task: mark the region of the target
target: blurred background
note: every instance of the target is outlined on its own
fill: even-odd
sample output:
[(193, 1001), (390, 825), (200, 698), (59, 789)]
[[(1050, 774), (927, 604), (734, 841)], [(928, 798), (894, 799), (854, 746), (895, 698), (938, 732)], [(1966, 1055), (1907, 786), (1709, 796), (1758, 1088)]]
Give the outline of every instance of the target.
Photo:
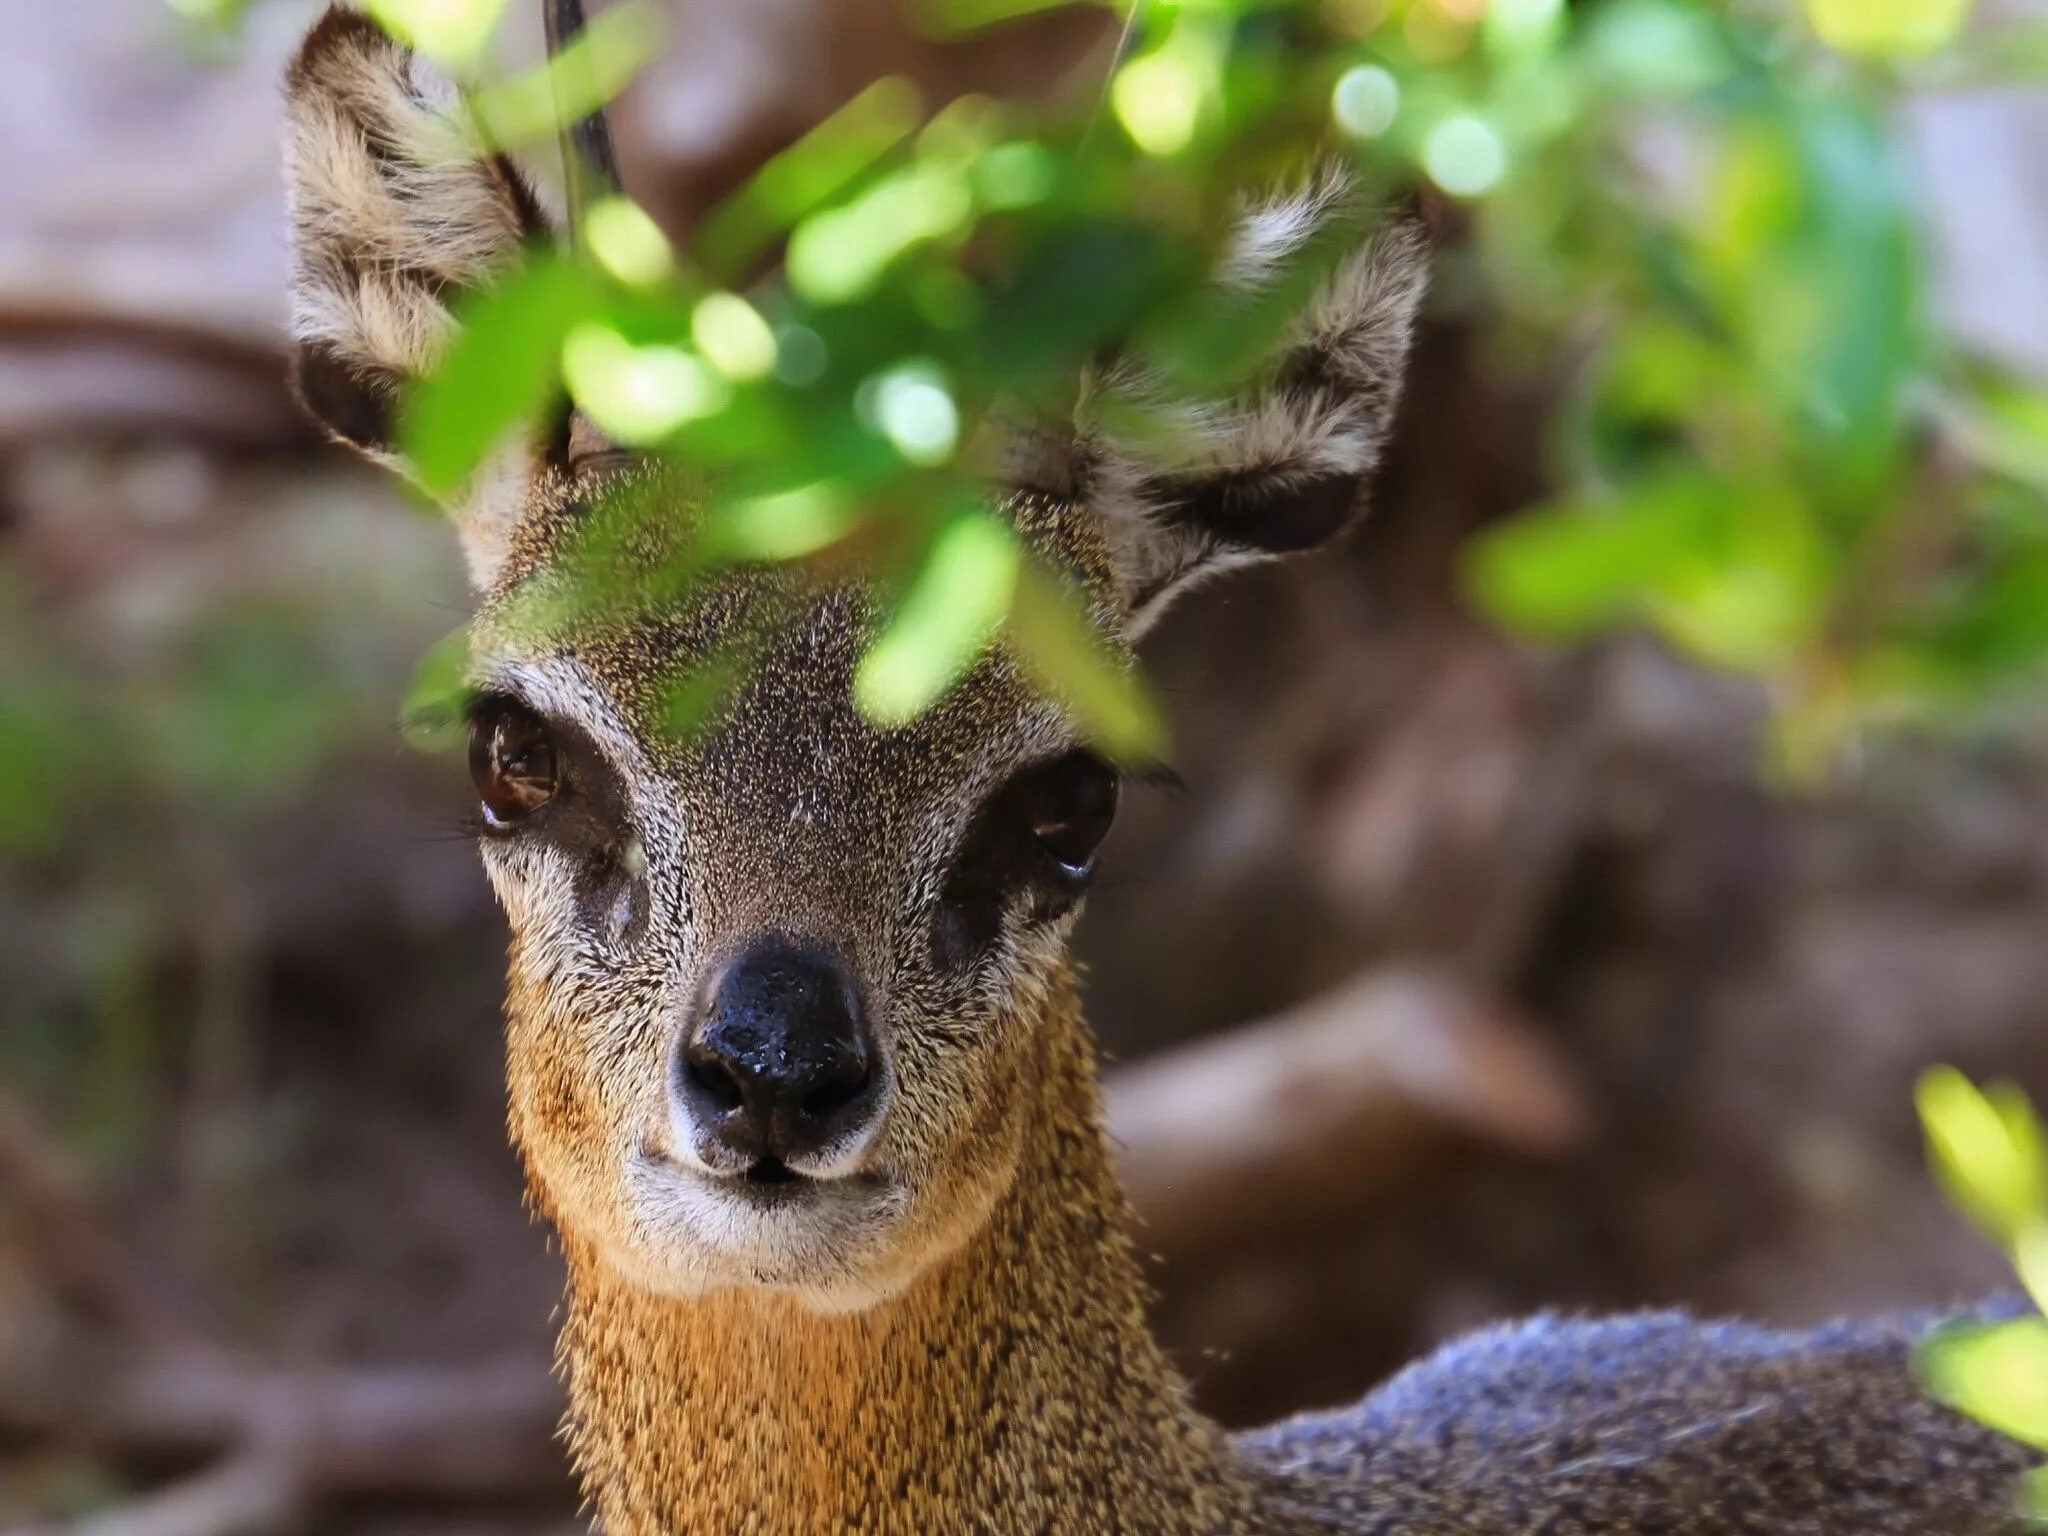
[[(1481, 137), (1422, 121), (1410, 146), (1440, 239), (1438, 291), (1370, 518), (1337, 552), (1244, 576), (1186, 602), (1147, 646), (1187, 791), (1132, 795), (1078, 941), (1166, 1334), (1207, 1408), (1235, 1425), (1350, 1396), (1458, 1329), (1525, 1310), (1679, 1304), (1788, 1322), (1971, 1296), (2007, 1283), (2004, 1261), (1954, 1214), (1924, 1172), (1912, 1084), (1936, 1060), (2048, 1090), (2048, 699), (2031, 686), (2048, 645), (2048, 100), (2041, 16), (2019, 5), (1586, 3), (1548, 9), (1568, 40), (1512, 68), (1496, 0), (1331, 0), (1355, 56), (1330, 98), (1344, 132), (1385, 134), (1434, 79), (1463, 81)], [(266, 0), (223, 28), (156, 0), (11, 8), (0, 89), (0, 1532), (558, 1532), (579, 1528), (555, 1445), (550, 1320), (561, 1277), (504, 1146), (498, 1008), (504, 931), (465, 839), (462, 768), (401, 741), (398, 709), (420, 655), (464, 616), (456, 548), (437, 515), (310, 434), (286, 396), (278, 78), (315, 5)], [(955, 37), (887, 0), (673, 0), (668, 44), (616, 111), (628, 186), (678, 235), (770, 155), (877, 78), (1086, 108), (1117, 61), (1114, 13), (1060, 8)], [(1283, 1136), (1208, 1113), (1250, 1083)]]

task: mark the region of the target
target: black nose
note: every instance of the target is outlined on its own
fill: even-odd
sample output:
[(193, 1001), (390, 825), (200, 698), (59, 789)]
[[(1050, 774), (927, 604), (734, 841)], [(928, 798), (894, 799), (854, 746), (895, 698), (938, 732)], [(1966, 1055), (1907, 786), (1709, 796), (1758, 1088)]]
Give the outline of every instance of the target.
[(717, 979), (681, 1051), (678, 1091), (713, 1164), (775, 1173), (788, 1161), (823, 1150), (862, 1126), (880, 1098), (875, 1055), (857, 991), (845, 967), (831, 956), (778, 941), (756, 946), (731, 963)]

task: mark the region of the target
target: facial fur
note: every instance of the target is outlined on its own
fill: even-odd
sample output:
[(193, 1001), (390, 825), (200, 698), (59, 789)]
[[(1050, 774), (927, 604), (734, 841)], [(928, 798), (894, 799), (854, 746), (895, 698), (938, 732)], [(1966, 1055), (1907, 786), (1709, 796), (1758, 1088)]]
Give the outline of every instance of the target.
[[(1031, 1028), (1063, 957), (1072, 903), (1047, 911), (1029, 883), (1002, 893), (992, 932), (964, 948), (945, 934), (947, 887), (981, 807), (1018, 774), (1080, 748), (1072, 729), (998, 652), (938, 708), (901, 730), (865, 722), (851, 703), (852, 668), (876, 628), (874, 589), (858, 578), (806, 570), (737, 569), (696, 587), (680, 603), (624, 621), (608, 611), (536, 645), (527, 624), (538, 594), (563, 585), (575, 510), (565, 505), (486, 605), (478, 623), (477, 691), (515, 699), (554, 725), (568, 775), (560, 797), (529, 824), (483, 837), (486, 865), (513, 927), (509, 1048), (513, 1127), (542, 1205), (646, 1286), (678, 1294), (744, 1284), (793, 1290), (827, 1309), (859, 1305), (895, 1290), (971, 1232), (1011, 1178), (1028, 1082)], [(881, 1118), (798, 1187), (763, 1193), (704, 1163), (674, 1108), (670, 1077), (678, 1041), (719, 967), (763, 934), (819, 945), (848, 960), (882, 1049), (888, 1096)], [(1012, 501), (1012, 520), (1035, 550), (1091, 583), (1105, 611), (1117, 598), (1097, 524), (1079, 509), (1028, 497)], [(663, 718), (677, 684), (754, 632), (771, 636), (730, 700), (692, 736), (673, 735)], [(670, 529), (695, 522), (687, 488), (639, 485)]]

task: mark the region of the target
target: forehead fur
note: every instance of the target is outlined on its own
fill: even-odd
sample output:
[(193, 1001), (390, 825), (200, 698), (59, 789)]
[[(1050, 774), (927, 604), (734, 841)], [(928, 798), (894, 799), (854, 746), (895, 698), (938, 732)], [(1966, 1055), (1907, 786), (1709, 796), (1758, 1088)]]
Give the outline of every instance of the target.
[[(554, 654), (574, 658), (641, 742), (658, 759), (683, 750), (674, 727), (680, 702), (725, 676), (745, 680), (701, 733), (714, 743), (757, 712), (781, 709), (785, 727), (797, 720), (882, 740), (930, 732), (856, 728), (850, 688), (857, 660), (886, 621), (884, 586), (871, 562), (836, 549), (809, 560), (703, 566), (694, 552), (711, 504), (702, 485), (677, 472), (638, 466), (573, 481), (554, 473), (538, 479), (498, 580), (480, 607), (475, 635), (486, 666)], [(1122, 651), (1123, 610), (1107, 544), (1093, 516), (1070, 502), (1024, 492), (993, 508), (1017, 532), (1028, 556), (1072, 584), (1104, 640)], [(999, 721), (1050, 709), (1000, 646), (926, 718), (945, 728), (984, 733)]]
[[(703, 489), (675, 476), (640, 469), (604, 485), (547, 484), (517, 533), (516, 556), (480, 613), (474, 635), (478, 682), (508, 686), (547, 713), (576, 721), (621, 774), (659, 909), (685, 914), (689, 951), (674, 958), (693, 975), (768, 930), (831, 945), (851, 958), (864, 986), (901, 994), (918, 986), (897, 946), (912, 943), (977, 804), (1021, 766), (1057, 757), (1077, 740), (1060, 711), (998, 646), (935, 707), (894, 729), (866, 720), (852, 698), (856, 666), (885, 617), (885, 592), (874, 571), (851, 557), (727, 566), (674, 579), (706, 517)], [(1071, 574), (1113, 642), (1120, 614), (1107, 555), (1089, 517), (1068, 503), (1021, 497), (1002, 509), (1034, 558)], [(672, 723), (677, 697), (708, 685), (718, 689), (718, 704), (684, 730)]]

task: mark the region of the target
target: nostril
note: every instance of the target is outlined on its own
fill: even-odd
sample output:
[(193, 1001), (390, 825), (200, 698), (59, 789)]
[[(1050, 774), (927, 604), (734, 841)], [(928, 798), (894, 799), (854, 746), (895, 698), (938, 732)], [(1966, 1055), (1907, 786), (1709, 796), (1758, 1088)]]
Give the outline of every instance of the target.
[(738, 1080), (725, 1064), (714, 1057), (690, 1051), (686, 1056), (685, 1069), (689, 1083), (704, 1100), (722, 1114), (741, 1108), (744, 1102), (744, 1092)]
[(863, 1094), (872, 1080), (872, 1072), (867, 1063), (863, 1062), (822, 1081), (802, 1098), (799, 1106), (800, 1112), (810, 1119), (823, 1119), (853, 1102)]

